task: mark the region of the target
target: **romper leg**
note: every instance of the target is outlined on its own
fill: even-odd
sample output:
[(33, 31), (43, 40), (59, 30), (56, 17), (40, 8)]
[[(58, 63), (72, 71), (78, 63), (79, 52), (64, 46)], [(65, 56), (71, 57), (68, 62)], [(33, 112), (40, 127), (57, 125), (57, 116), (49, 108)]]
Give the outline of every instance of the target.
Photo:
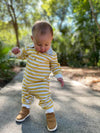
[(39, 100), (39, 105), (44, 109), (46, 110), (52, 108), (53, 106), (53, 101), (50, 96), (49, 93), (48, 95), (43, 97), (39, 97), (40, 101)]
[(27, 88), (27, 86), (26, 88), (23, 84), (22, 89), (22, 105), (31, 105), (34, 99), (34, 96), (30, 94)]
[(43, 82), (40, 82), (34, 83), (28, 87), (30, 90), (30, 94), (34, 95), (34, 96), (40, 100), (39, 103), (39, 104), (42, 108), (47, 110), (48, 109), (53, 107), (53, 100), (51, 98), (49, 90), (49, 82), (47, 81)]

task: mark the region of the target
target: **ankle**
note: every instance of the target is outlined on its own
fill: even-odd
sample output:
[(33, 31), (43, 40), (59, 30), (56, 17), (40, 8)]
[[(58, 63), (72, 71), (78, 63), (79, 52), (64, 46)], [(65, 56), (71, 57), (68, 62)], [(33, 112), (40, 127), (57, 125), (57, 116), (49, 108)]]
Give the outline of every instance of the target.
[(46, 110), (45, 111), (46, 115), (48, 113), (53, 113), (54, 111), (53, 107), (51, 108), (50, 108)]
[(22, 104), (22, 107), (27, 107), (25, 108), (30, 109), (30, 105), (24, 104)]

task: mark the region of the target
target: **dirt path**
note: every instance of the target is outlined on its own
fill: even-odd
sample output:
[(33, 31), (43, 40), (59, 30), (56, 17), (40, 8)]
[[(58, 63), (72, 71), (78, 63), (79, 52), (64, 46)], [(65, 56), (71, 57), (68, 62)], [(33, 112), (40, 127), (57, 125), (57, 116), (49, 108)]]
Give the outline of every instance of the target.
[(62, 71), (63, 75), (65, 75), (69, 77), (69, 78), (80, 82), (86, 85), (91, 87), (91, 89), (96, 91), (100, 91), (100, 69), (95, 69), (81, 68), (76, 68), (66, 67), (62, 67)]

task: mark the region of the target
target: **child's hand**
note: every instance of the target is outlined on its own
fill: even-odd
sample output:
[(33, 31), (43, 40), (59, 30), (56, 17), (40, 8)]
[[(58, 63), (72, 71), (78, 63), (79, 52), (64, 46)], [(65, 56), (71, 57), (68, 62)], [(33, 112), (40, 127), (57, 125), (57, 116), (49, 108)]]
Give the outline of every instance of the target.
[(14, 47), (12, 50), (12, 53), (17, 54), (21, 51), (20, 50), (18, 47)]
[(62, 78), (57, 78), (57, 80), (61, 83), (61, 87), (65, 86), (64, 85), (64, 82)]

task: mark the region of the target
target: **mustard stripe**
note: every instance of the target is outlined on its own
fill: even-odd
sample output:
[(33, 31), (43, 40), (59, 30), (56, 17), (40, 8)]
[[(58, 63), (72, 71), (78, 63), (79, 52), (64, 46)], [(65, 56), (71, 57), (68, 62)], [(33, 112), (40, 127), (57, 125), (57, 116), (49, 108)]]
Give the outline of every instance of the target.
[[(48, 95), (49, 94), (48, 89), (47, 90), (43, 91), (45, 90), (36, 91), (38, 90), (30, 90), (30, 93), (34, 94), (38, 94), (40, 97), (41, 94), (45, 95), (46, 93)], [(23, 94), (27, 94), (25, 95), (29, 94), (28, 95), (30, 94), (25, 91), (25, 90), (23, 90)]]
[(52, 108), (54, 106), (52, 105), (48, 107), (44, 106), (46, 107), (41, 107), (46, 110)]
[(24, 76), (27, 81), (34, 82), (35, 79), (37, 81), (41, 80), (43, 79), (36, 78), (32, 79), (34, 78), (29, 78), (25, 73)]
[[(48, 79), (47, 78), (45, 79), (44, 77), (43, 79), (35, 78), (34, 79), (33, 78), (32, 79), (24, 75), (24, 78), (31, 83), (33, 82), (34, 83), (34, 82), (44, 82), (44, 81), (48, 81)], [(32, 80), (33, 79), (33, 80)]]
[[(45, 72), (46, 71), (42, 71), (41, 69), (41, 71), (37, 69), (38, 70), (34, 69), (34, 74), (35, 73), (40, 74), (45, 73), (46, 74), (50, 74), (50, 70)], [(26, 66), (26, 70), (29, 69), (27, 70), (32, 71), (33, 69), (28, 66)]]
[[(54, 105), (53, 104), (52, 100), (49, 101), (51, 102), (44, 104), (45, 103), (40, 103), (41, 106), (47, 107)], [(46, 105), (47, 106), (45, 106), (45, 105)]]
[(36, 93), (40, 95), (41, 94), (48, 94), (48, 90), (43, 91), (43, 90), (38, 91), (36, 90), (30, 90), (30, 92)]
[(36, 58), (32, 58), (30, 56), (28, 61), (31, 63), (35, 64), (36, 65), (40, 65), (41, 62), (41, 65), (49, 65), (49, 61), (48, 60), (42, 61), (44, 60), (39, 60)]
[[(41, 67), (39, 66), (44, 67), (48, 67), (49, 65), (49, 63), (47, 62), (40, 62), (36, 60), (37, 61), (32, 61), (32, 59), (27, 61), (29, 62), (28, 63), (33, 65), (36, 66)], [(43, 64), (42, 65), (42, 63), (43, 63)]]
[[(28, 85), (27, 87), (31, 89), (36, 89), (47, 88), (48, 90), (49, 86), (47, 85), (32, 85), (34, 86), (30, 85), (32, 86)], [(26, 88), (26, 86), (23, 82), (23, 88)]]
[(51, 69), (49, 67), (48, 70), (46, 66), (46, 68), (43, 68), (39, 66), (40, 67), (36, 66), (35, 67), (31, 64), (27, 63), (28, 66), (34, 69), (38, 68), (42, 70), (46, 70), (46, 71)]
[(38, 88), (30, 88), (31, 92), (33, 90), (38, 90), (39, 91), (43, 88), (44, 89), (45, 88), (46, 91), (47, 89), (48, 91), (49, 87), (36, 87)]
[(41, 55), (41, 56), (46, 58), (47, 60), (51, 60), (52, 59), (51, 55), (49, 55), (46, 53), (42, 54)]
[(43, 62), (44, 61), (49, 61), (48, 58), (41, 56), (43, 55), (34, 54), (29, 57), (35, 58)]
[(24, 79), (23, 81), (23, 85), (25, 82), (25, 86), (27, 83), (28, 86), (32, 86), (35, 85), (33, 86), (40, 85), (42, 84), (43, 85), (48, 85), (49, 87), (49, 81), (36, 81), (31, 83), (26, 81), (28, 80)]
[(30, 69), (28, 70), (33, 71), (37, 73), (37, 72), (40, 73), (44, 72), (49, 73), (51, 72), (50, 69), (46, 70), (47, 69), (43, 70), (37, 68), (39, 67), (33, 67), (28, 64), (27, 63), (26, 69)]
[(26, 77), (27, 75), (27, 78), (30, 78), (30, 81), (32, 78), (34, 82), (34, 79), (40, 79), (40, 80), (44, 78), (45, 77), (36, 76), (38, 75), (31, 76), (26, 73), (24, 73)]
[(32, 76), (34, 75), (39, 76), (48, 76), (50, 74), (48, 73), (44, 74), (42, 71), (42, 73), (38, 73), (29, 71), (29, 69), (25, 69), (27, 70), (24, 72), (26, 72)]
[(28, 47), (27, 46), (27, 50), (28, 52), (33, 51), (31, 52), (36, 52), (35, 49)]
[[(37, 97), (37, 95), (40, 100), (41, 96), (47, 96), (45, 97), (49, 96), (49, 93), (43, 94), (39, 93), (41, 94), (37, 93), (33, 94)], [(32, 92), (31, 93), (32, 95)]]
[(50, 76), (48, 75), (50, 74), (42, 75), (43, 74), (40, 75), (36, 74), (38, 73), (30, 74), (26, 71), (25, 70), (25, 75), (28, 77), (33, 79), (34, 78), (43, 79)]
[[(46, 88), (44, 87), (49, 87), (49, 85), (47, 84), (29, 84), (31, 85), (27, 85), (27, 87), (32, 88), (43, 87)], [(22, 87), (26, 87), (26, 85), (27, 84), (23, 83), (24, 86)]]
[(28, 78), (24, 76), (24, 80), (23, 80), (26, 84), (27, 85), (36, 84), (40, 82), (44, 83), (43, 82), (45, 83), (46, 82), (49, 84), (48, 78), (47, 80), (35, 80), (37, 79), (32, 80), (26, 79)]

